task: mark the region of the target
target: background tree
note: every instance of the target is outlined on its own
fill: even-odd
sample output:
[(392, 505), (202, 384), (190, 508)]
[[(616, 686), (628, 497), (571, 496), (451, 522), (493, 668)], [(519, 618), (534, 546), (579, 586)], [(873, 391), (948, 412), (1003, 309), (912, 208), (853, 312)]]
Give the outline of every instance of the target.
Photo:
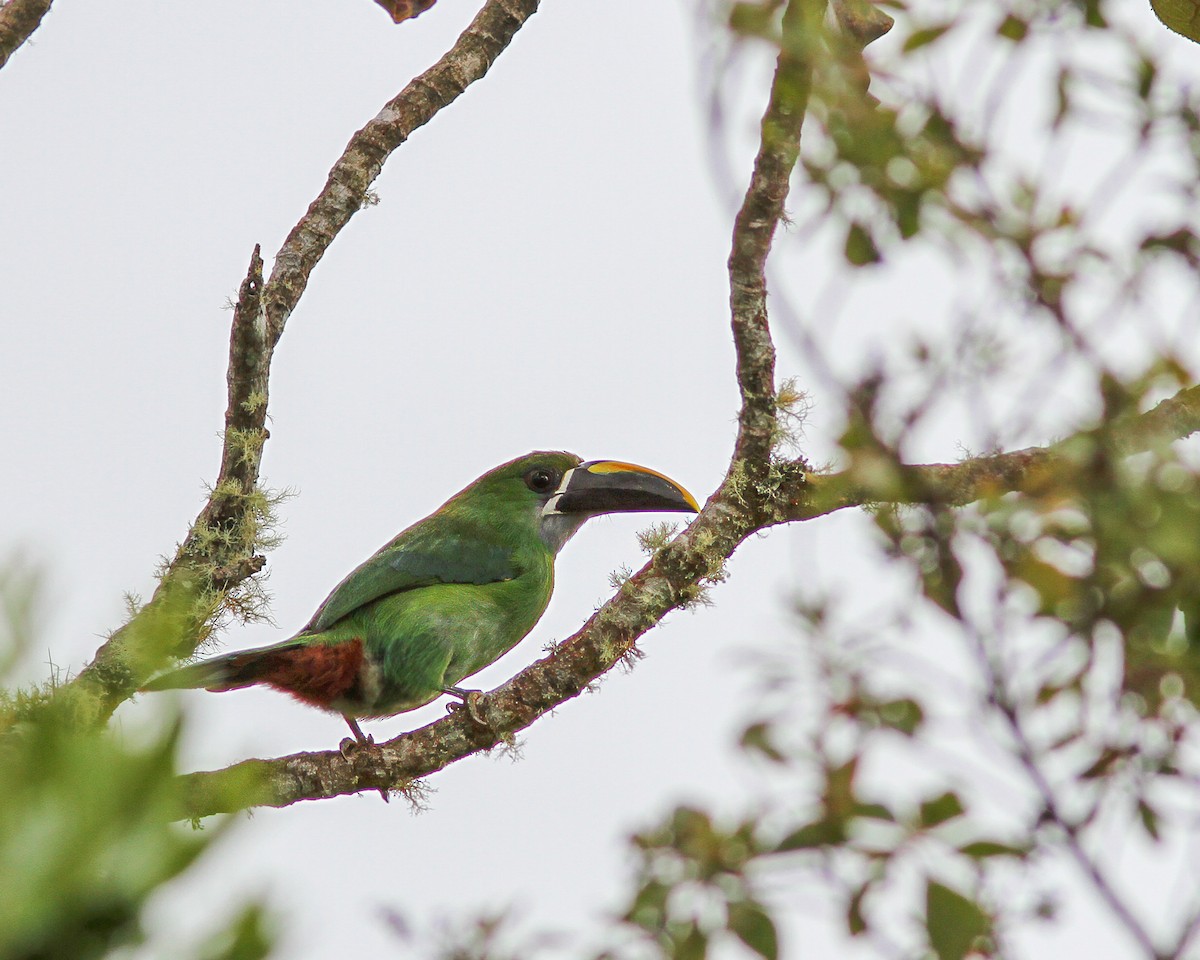
[[(1195, 377), (1196, 108), (1188, 83), (1192, 46), (1166, 50), (1166, 36), (1141, 6), (1097, 3), (914, 5), (885, 40), (861, 52), (886, 23), (868, 6), (743, 3), (717, 12), (723, 27), (711, 35), (710, 154), (736, 194), (748, 168), (743, 119), (769, 100), (738, 202), (728, 276), (740, 411), (720, 478), (704, 513), (684, 531), (647, 530), (648, 564), (550, 655), (486, 699), (492, 730), (445, 717), (348, 764), (334, 750), (171, 778), (177, 738), (151, 707), (122, 708), (120, 739), (96, 732), (166, 655), (188, 655), (229, 618), (263, 615), (262, 558), (278, 498), (259, 486), (272, 355), (333, 238), (373, 203), (383, 160), (489, 70), (536, 4), (489, 2), (439, 62), (358, 131), (267, 270), (257, 249), (235, 302), (221, 468), (205, 506), (145, 606), (75, 676), (12, 697), (9, 882), (20, 882), (30, 905), (5, 929), (14, 956), (97, 954), (134, 937), (146, 897), (192, 862), (202, 843), (166, 831), (162, 821), (391, 787), (415, 795), (422, 778), (511, 737), (621, 662), (633, 662), (639, 637), (671, 610), (707, 600), (727, 560), (752, 533), (837, 513), (836, 549), (807, 549), (785, 578), (792, 581), (803, 643), (756, 648), (762, 684), (736, 708), (756, 772), (748, 805), (730, 793), (681, 807), (641, 835), (638, 887), (620, 930), (596, 934), (606, 951), (698, 957), (711, 947), (772, 955), (824, 936), (869, 955), (1035, 954), (1051, 938), (1039, 922), (1132, 955), (1186, 957), (1199, 923), (1194, 848), (1195, 455), (1176, 441), (1200, 427)], [(576, 441), (678, 445), (720, 473), (713, 453), (730, 399), (711, 387), (718, 370), (702, 350), (673, 366), (658, 358), (701, 332), (686, 305), (714, 289), (686, 274), (664, 298), (664, 273), (682, 258), (679, 222), (654, 215), (681, 184), (676, 145), (646, 121), (643, 83), (619, 102), (628, 140), (649, 142), (658, 178), (629, 221), (606, 223), (617, 248), (661, 238), (655, 254), (599, 263), (527, 229), (535, 189), (563, 224), (557, 193), (579, 179), (521, 159), (529, 192), (453, 190), (455, 168), (440, 164), (406, 178), (407, 195), (456, 197), (412, 236), (360, 247), (355, 279), (321, 311), (331, 316), (321, 360), (289, 387), (330, 428), (297, 445), (298, 458), (329, 461), (339, 490), (414, 494), (416, 474), (438, 500), (511, 431), (549, 446), (540, 430)], [(414, 886), (435, 888), (444, 858), (452, 869), (484, 852), (515, 883), (501, 834), (517, 833), (494, 791), (494, 764), (467, 809), (488, 835), (471, 839), (465, 819), (437, 858), (381, 840), (381, 819), (349, 860), (357, 870), (402, 864), (408, 880), (381, 897), (404, 909)], [(510, 286), (491, 287), (488, 326), (462, 325), (454, 290), (418, 306), (422, 253), (450, 250), (436, 228), (509, 257)], [(277, 87), (238, 135), (204, 143), (234, 153), (244, 175), (262, 152), (283, 163), (268, 128), (293, 146), (318, 140), (311, 119), (337, 84)], [(658, 729), (652, 750), (716, 780), (719, 764), (694, 764), (715, 698), (672, 663), (668, 700), (627, 731)], [(123, 474), (146, 472), (137, 440), (189, 431), (172, 405), (161, 403), (160, 366), (177, 391), (192, 370), (153, 362), (126, 376), (143, 414), (122, 453)], [(786, 204), (792, 241), (775, 260), (775, 326), (795, 382), (776, 376), (765, 267), (798, 157), (803, 184)], [(343, 510), (334, 530), (361, 534), (356, 552), (330, 569), (343, 571), (401, 524)], [(626, 731), (599, 800), (645, 792)], [(208, 949), (254, 956), (266, 948), (252, 908)], [(468, 116), (472, 147), (456, 157), (493, 162), (497, 101)], [(13, 294), (14, 317), (53, 316), (65, 292), (21, 283)], [(399, 271), (409, 284), (371, 324), (361, 280)], [(103, 304), (110, 268), (89, 275), (85, 261), (65, 288)], [(497, 954), (504, 940), (490, 920), (450, 951)], [(139, 154), (138, 199), (155, 194), (155, 175), (186, 168)], [(8, 381), (24, 382), (33, 321), (17, 326)], [(54, 861), (24, 851), (49, 810), (66, 809), (42, 849), (62, 851)], [(678, 423), (636, 423), (651, 398), (677, 397)], [(715, 611), (719, 633), (760, 633), (756, 613)], [(564, 256), (535, 284), (514, 252)], [(32, 140), (9, 159), (39, 200)], [(529, 286), (561, 306), (545, 322), (528, 322)], [(204, 247), (203, 218), (172, 209), (190, 247)], [(512, 103), (547, 103), (545, 77), (512, 92)], [(381, 445), (403, 450), (399, 469), (362, 466)], [(63, 882), (81, 836), (106, 838)], [(520, 196), (522, 203), (480, 218), (482, 198)], [(141, 291), (153, 317), (182, 290)], [(186, 910), (159, 906), (160, 929), (187, 926)], [(24, 262), (16, 248), (47, 249), (21, 228), (6, 262)], [(17, 88), (5, 104), (19, 122), (33, 84)], [(338, 884), (315, 858), (306, 865), (311, 886)], [(579, 798), (581, 782), (557, 767), (563, 798)], [(554, 76), (608, 76), (559, 60)], [(302, 837), (332, 822), (305, 810)], [(598, 430), (578, 417), (597, 408), (613, 426)], [(379, 325), (429, 313), (386, 338)], [(596, 286), (619, 292), (609, 309), (597, 309)], [(252, 849), (225, 843), (226, 870)]]

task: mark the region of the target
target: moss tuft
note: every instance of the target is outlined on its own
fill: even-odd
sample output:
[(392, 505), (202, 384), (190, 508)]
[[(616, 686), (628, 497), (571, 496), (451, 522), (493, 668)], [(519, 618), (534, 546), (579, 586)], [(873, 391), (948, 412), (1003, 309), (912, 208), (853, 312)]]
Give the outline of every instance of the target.
[(638, 533), (637, 537), (641, 550), (648, 555), (652, 556), (667, 545), (678, 530), (678, 524), (669, 520), (655, 523)]
[(785, 449), (798, 450), (804, 434), (803, 429), (812, 408), (812, 401), (808, 394), (798, 388), (796, 378), (788, 378), (781, 385), (775, 396), (775, 421), (771, 437), (771, 448), (776, 451)]

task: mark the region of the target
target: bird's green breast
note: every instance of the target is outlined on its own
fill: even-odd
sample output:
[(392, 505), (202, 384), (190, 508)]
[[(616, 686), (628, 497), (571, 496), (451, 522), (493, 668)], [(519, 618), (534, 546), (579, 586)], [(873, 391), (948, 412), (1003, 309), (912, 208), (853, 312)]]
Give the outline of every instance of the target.
[(438, 584), (389, 595), (358, 609), (326, 633), (326, 642), (361, 636), (365, 644), (365, 670), (359, 693), (360, 701), (338, 706), (360, 716), (388, 715), (427, 703), (439, 696), (444, 687), (456, 685), (503, 655), (529, 633), (546, 609), (553, 587), (553, 555), (539, 544), (519, 552), (517, 577), (485, 584)]

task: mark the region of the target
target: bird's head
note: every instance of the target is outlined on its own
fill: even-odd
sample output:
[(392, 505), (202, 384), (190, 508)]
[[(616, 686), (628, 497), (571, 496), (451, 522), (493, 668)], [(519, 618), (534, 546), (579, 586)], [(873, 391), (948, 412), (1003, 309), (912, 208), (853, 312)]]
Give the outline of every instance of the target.
[(537, 524), (540, 538), (556, 553), (587, 519), (606, 513), (631, 512), (698, 512), (699, 507), (693, 496), (684, 488), (657, 471), (627, 462), (607, 460), (583, 461), (575, 454), (559, 451), (536, 451), (496, 468), (477, 480), (464, 494), (484, 495), (494, 504), (504, 503), (520, 509)]

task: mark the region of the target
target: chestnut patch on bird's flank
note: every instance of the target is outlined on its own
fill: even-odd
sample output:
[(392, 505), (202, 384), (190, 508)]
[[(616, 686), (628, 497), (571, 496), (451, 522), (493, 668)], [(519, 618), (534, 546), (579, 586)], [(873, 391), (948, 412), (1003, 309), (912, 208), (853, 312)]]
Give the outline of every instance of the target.
[(314, 645), (276, 651), (267, 656), (261, 666), (260, 681), (289, 694), (304, 702), (321, 707), (328, 707), (332, 702), (345, 696), (357, 683), (363, 658), (363, 644), (360, 637), (333, 645)]

